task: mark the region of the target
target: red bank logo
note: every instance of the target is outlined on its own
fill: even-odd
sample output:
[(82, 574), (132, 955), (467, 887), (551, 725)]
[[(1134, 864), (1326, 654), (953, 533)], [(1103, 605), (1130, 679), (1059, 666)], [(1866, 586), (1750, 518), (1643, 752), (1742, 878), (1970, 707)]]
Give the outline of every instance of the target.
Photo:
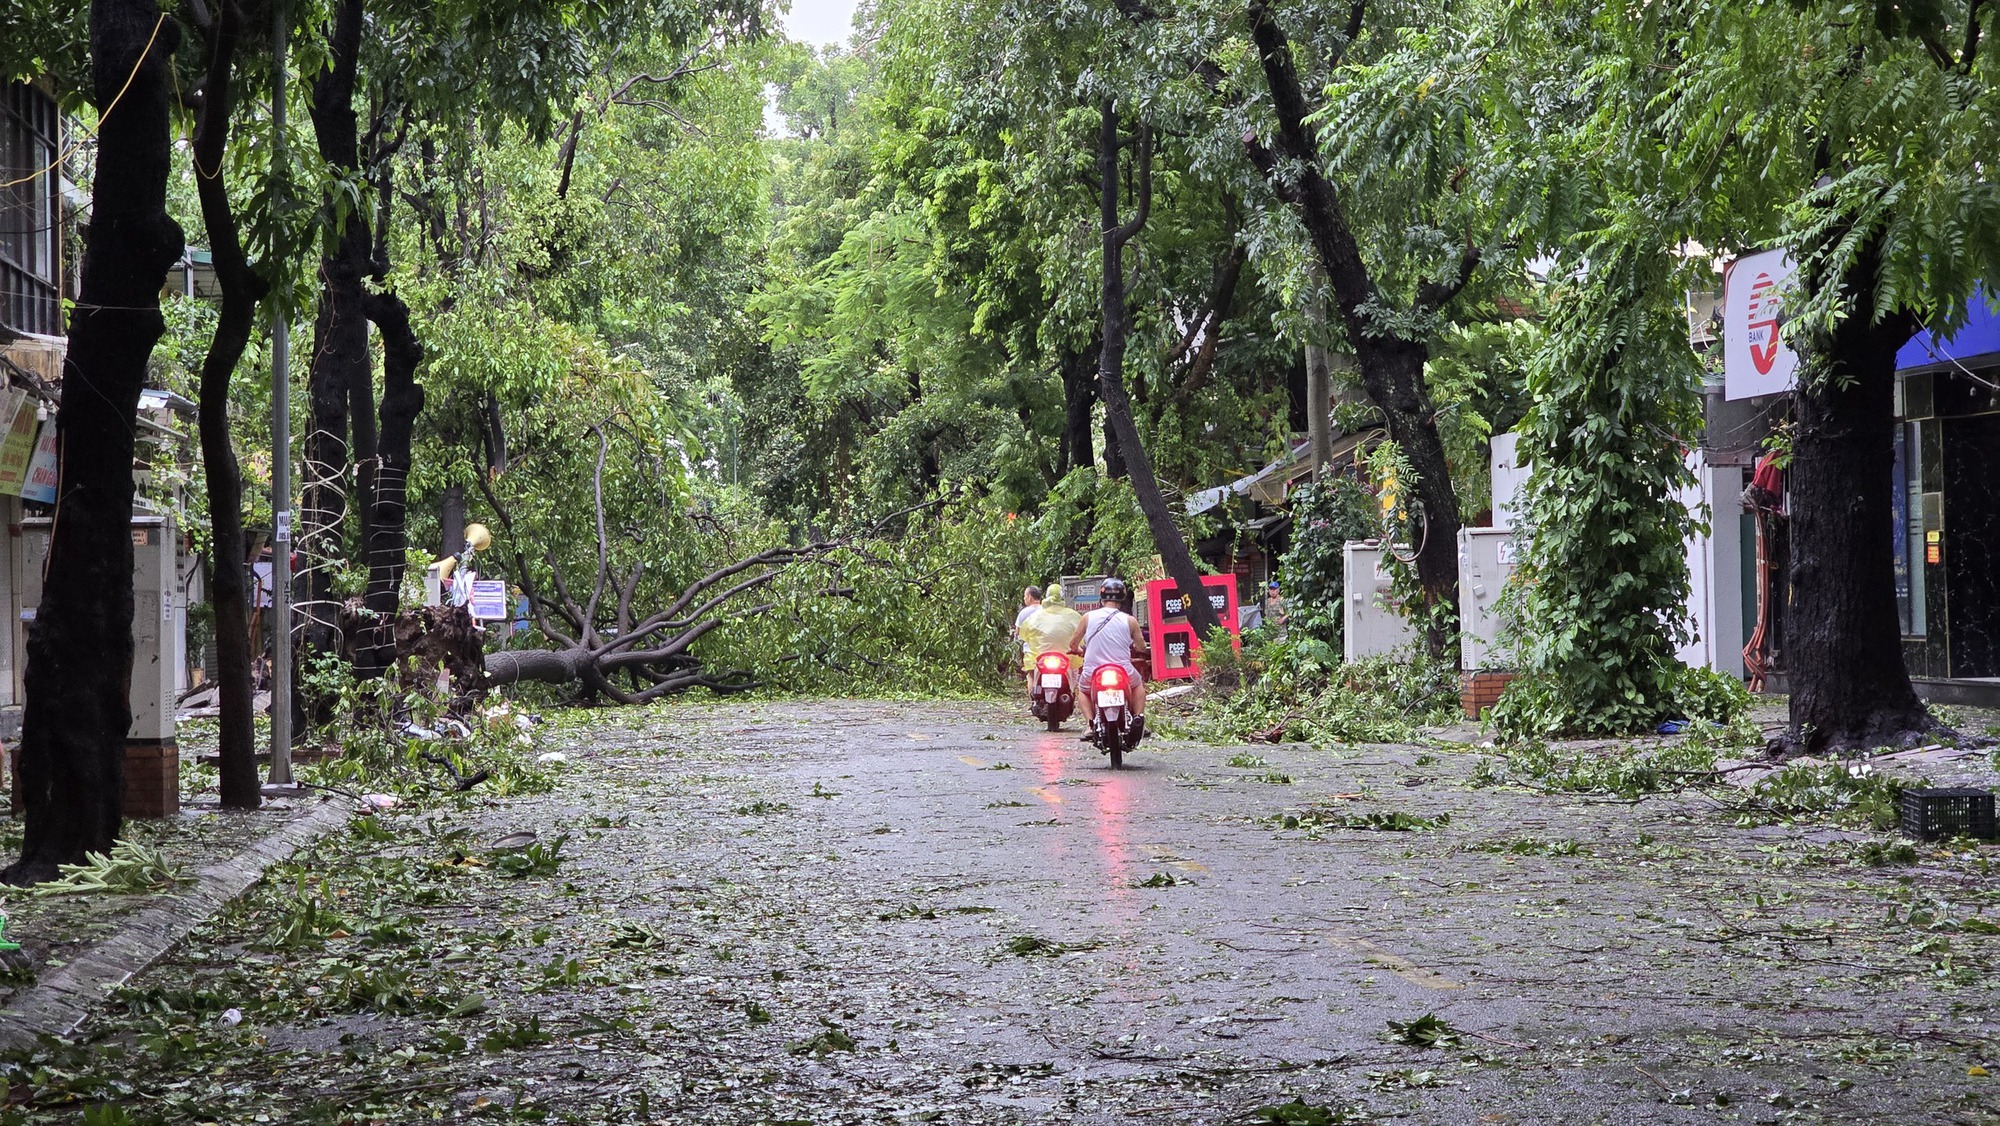
[(1760, 375), (1770, 374), (1779, 350), (1779, 316), (1782, 302), (1777, 290), (1777, 282), (1768, 273), (1760, 271), (1753, 282), (1749, 298), (1745, 339), (1748, 346), (1750, 359)]

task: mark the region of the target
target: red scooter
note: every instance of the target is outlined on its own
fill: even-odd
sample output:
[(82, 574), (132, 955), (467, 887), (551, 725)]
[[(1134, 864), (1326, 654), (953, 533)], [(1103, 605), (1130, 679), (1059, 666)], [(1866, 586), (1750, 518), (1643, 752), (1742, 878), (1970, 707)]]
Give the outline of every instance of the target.
[(1066, 653), (1051, 651), (1039, 655), (1035, 663), (1031, 696), (1031, 715), (1046, 724), (1049, 731), (1059, 730), (1061, 723), (1071, 715), (1076, 704), (1070, 677), (1070, 660)]
[(1091, 728), (1092, 739), (1109, 758), (1113, 770), (1122, 768), (1124, 753), (1135, 746), (1144, 735), (1143, 717), (1135, 715), (1128, 702), (1129, 674), (1120, 666), (1107, 664), (1099, 667), (1093, 675), (1093, 714)]

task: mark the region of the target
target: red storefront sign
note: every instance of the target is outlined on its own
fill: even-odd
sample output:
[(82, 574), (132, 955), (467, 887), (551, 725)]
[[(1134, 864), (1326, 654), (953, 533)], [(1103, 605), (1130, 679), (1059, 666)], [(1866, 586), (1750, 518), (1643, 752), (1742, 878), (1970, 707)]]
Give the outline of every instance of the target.
[[(1155, 580), (1147, 584), (1148, 620), (1153, 680), (1191, 679), (1199, 673), (1199, 642), (1188, 616), (1188, 608), (1175, 581)], [(1233, 644), (1240, 648), (1237, 583), (1233, 575), (1203, 575), (1203, 589), (1216, 615), (1231, 634)]]

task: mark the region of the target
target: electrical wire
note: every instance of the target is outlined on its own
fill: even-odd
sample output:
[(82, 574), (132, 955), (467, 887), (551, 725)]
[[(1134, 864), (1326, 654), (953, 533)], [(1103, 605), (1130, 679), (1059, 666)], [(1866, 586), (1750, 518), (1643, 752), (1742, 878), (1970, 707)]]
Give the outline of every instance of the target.
[(144, 49), (140, 53), (120, 90), (99, 116), (98, 127), (71, 145), (48, 164), (24, 177), (0, 183), (0, 191), (32, 182), (54, 170), (88, 142), (96, 138), (104, 123), (121, 102), (135, 80), (138, 72), (148, 57), (160, 31), (168, 17), (164, 10), (159, 16)]

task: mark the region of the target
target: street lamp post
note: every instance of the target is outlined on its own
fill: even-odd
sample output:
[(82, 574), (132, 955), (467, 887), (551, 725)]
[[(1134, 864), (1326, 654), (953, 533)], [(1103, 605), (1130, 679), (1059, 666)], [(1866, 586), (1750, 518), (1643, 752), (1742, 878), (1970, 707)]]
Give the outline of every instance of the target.
[[(273, 308), (272, 377), (272, 422), (273, 440), (272, 505), (274, 520), (272, 567), (273, 629), (273, 663), (271, 683), (272, 755), (269, 781), (272, 786), (292, 786), (291, 754), (292, 736), (292, 526), (289, 407), (289, 327), (284, 294), (279, 294)], [(286, 132), (287, 64), (287, 3), (274, 4), (272, 120), (273, 124), (272, 177), (280, 205), (288, 157)]]

